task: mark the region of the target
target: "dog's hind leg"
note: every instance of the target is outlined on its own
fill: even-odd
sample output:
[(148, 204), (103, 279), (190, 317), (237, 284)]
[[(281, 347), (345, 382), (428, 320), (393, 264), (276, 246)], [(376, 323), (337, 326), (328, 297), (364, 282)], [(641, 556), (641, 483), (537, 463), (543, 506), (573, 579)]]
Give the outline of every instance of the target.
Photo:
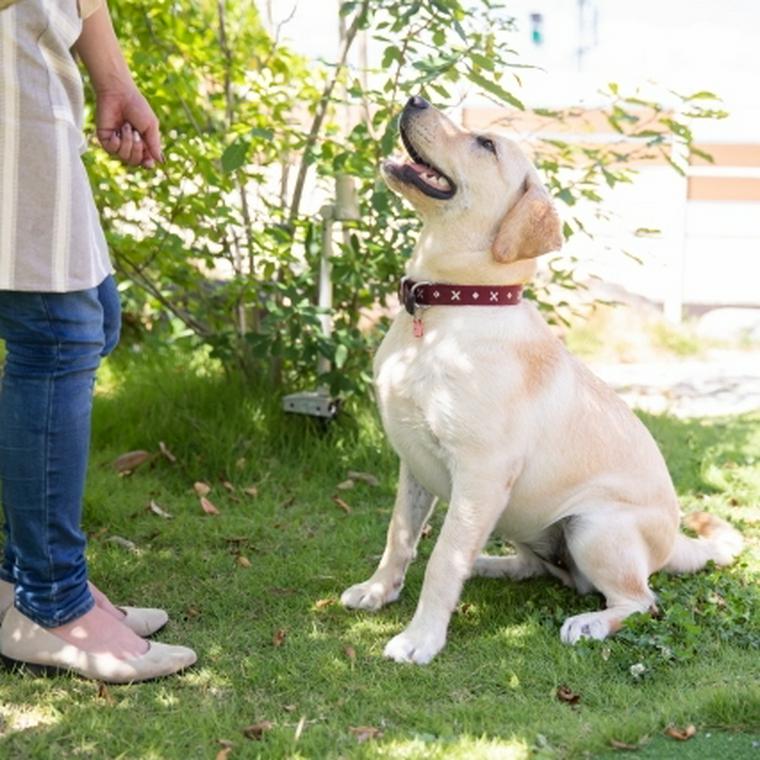
[(385, 551), (375, 572), (368, 580), (350, 587), (341, 596), (341, 602), (345, 607), (372, 610), (376, 610), (397, 599), (403, 587), (406, 571), (415, 554), (420, 535), (435, 505), (435, 498), (416, 481), (406, 465), (402, 461), (400, 471), (396, 500), (392, 517), (388, 530)]
[[(601, 514), (583, 516), (573, 519), (567, 528), (566, 535), (568, 549), (578, 570), (605, 597), (607, 606), (604, 610), (577, 615), (566, 619), (559, 633), (563, 642), (573, 644), (582, 638), (603, 639), (619, 630), (624, 619), (635, 612), (644, 612), (654, 607), (655, 597), (648, 584), (648, 575), (658, 566), (657, 555), (667, 551), (655, 544), (667, 544), (667, 527), (654, 509), (645, 507), (633, 508), (621, 505), (619, 511), (606, 510)], [(653, 539), (658, 532), (662, 535)]]
[(545, 575), (547, 571), (541, 559), (528, 549), (515, 545), (515, 555), (505, 556), (498, 556), (480, 555), (475, 562), (472, 571), (471, 577), (504, 578), (519, 581), (538, 576)]
[(582, 585), (583, 580), (575, 567), (566, 549), (563, 526), (557, 524), (536, 537), (530, 544), (514, 543), (515, 555), (503, 557), (482, 555), (477, 559), (473, 568), (472, 576), (499, 578), (506, 578), (517, 581), (548, 574), (558, 579), (568, 587), (577, 589), (581, 593), (586, 593), (589, 589)]

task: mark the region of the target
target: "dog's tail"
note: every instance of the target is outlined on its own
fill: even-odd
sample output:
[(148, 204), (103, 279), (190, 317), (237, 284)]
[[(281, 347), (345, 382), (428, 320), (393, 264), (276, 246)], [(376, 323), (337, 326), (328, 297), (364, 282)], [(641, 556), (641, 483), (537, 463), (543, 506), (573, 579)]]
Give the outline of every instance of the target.
[(713, 515), (703, 512), (697, 512), (687, 515), (681, 523), (698, 533), (699, 538), (691, 538), (682, 533), (678, 534), (671, 556), (663, 569), (672, 573), (690, 573), (702, 569), (710, 559), (717, 565), (724, 566), (732, 563), (743, 547), (743, 539), (740, 533), (725, 521)]

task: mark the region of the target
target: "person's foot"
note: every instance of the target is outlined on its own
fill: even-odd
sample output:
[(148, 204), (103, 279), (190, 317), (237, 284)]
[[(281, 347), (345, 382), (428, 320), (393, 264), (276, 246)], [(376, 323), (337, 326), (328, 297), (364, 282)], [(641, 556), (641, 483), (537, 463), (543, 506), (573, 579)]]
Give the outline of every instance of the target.
[(169, 619), (168, 615), (165, 610), (157, 608), (116, 607), (110, 601), (105, 594), (92, 583), (88, 582), (89, 587), (97, 606), (117, 620), (121, 622), (141, 637), (149, 637), (164, 627)]
[[(110, 602), (107, 596), (92, 583), (88, 582), (89, 588), (97, 606), (113, 618), (123, 623), (138, 635), (142, 637), (151, 636), (164, 627), (168, 621), (168, 615), (165, 610), (153, 608), (117, 607)], [(0, 580), (0, 624), (9, 609), (13, 606), (14, 598), (14, 585), (10, 583)]]
[(79, 649), (92, 654), (109, 654), (121, 660), (129, 660), (146, 653), (150, 645), (106, 610), (97, 605), (82, 616), (64, 625), (48, 629), (49, 633), (73, 645)]
[(84, 677), (110, 683), (133, 683), (175, 674), (194, 664), (197, 659), (195, 652), (187, 647), (144, 641), (125, 625), (100, 608), (96, 606), (76, 620), (53, 629), (46, 629), (35, 623), (14, 607), (9, 609), (0, 627), (0, 655), (3, 662), (14, 669), (23, 667), (36, 673), (53, 674), (63, 671), (74, 672)]
[(116, 619), (123, 622), (126, 616), (125, 612), (113, 605), (105, 594), (101, 591), (90, 581), (88, 581), (88, 586), (97, 606)]

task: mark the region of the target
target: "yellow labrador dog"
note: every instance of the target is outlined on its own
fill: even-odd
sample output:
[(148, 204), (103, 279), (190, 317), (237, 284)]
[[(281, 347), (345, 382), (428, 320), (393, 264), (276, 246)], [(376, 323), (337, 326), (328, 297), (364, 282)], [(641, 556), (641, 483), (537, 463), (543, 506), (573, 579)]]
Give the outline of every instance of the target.
[[(534, 257), (561, 247), (560, 220), (534, 168), (514, 142), (492, 134), (477, 134), (460, 128), (420, 97), (411, 98), (400, 119), (401, 136), (412, 161), (383, 165), (386, 182), (411, 202), (425, 221), (402, 289), (407, 309), (397, 316), (375, 359), (375, 380), (384, 426), (401, 462), (398, 490), (384, 554), (372, 577), (342, 593), (346, 607), (376, 610), (398, 598), (421, 532), (438, 498), (450, 503), (443, 526), (428, 564), (419, 603), (410, 625), (387, 644), (384, 655), (397, 661), (428, 663), (445, 645), (448, 624), (465, 582), (472, 575), (518, 579), (549, 573), (582, 593), (597, 589), (606, 599), (606, 609), (567, 618), (560, 631), (562, 641), (574, 644), (581, 636), (601, 639), (615, 632), (629, 614), (649, 609), (655, 599), (647, 580), (654, 571), (692, 572), (711, 560), (728, 565), (741, 549), (741, 536), (723, 521), (705, 514), (692, 515), (691, 525), (701, 536), (695, 540), (679, 533), (679, 505), (665, 462), (648, 430), (615, 394), (572, 356), (549, 329), (533, 304), (520, 299), (520, 286), (534, 275)], [(494, 530), (516, 548), (512, 556), (478, 556)]]

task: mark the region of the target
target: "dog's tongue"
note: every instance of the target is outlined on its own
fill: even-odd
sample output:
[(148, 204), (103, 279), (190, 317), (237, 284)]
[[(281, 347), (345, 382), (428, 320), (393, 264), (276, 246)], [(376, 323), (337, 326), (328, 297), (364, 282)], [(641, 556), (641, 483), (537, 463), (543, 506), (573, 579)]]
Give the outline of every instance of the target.
[(431, 171), (430, 167), (424, 164), (420, 163), (415, 163), (409, 162), (408, 165), (418, 174), (430, 173)]

